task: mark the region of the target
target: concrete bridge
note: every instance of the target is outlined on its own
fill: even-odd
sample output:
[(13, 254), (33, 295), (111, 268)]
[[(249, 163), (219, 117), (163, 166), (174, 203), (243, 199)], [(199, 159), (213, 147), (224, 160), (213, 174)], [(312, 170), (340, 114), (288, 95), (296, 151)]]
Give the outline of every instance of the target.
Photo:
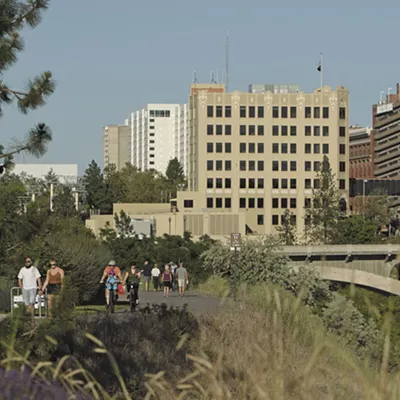
[(296, 268), (305, 265), (313, 266), (318, 270), (322, 279), (341, 282), (352, 283), (373, 288), (396, 295), (400, 295), (400, 245), (321, 245), (319, 246), (285, 246), (280, 252), (285, 254), (291, 259), (290, 264)]

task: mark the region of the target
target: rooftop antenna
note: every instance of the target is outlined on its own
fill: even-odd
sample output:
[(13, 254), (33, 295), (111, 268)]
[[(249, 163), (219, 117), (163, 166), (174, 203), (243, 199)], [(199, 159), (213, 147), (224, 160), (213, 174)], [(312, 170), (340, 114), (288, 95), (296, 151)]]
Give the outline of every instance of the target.
[(196, 70), (194, 70), (193, 75), (193, 84), (194, 84), (198, 83)]
[(226, 31), (226, 67), (225, 76), (226, 92), (230, 91), (229, 90), (229, 38), (228, 31)]
[(211, 84), (215, 84), (216, 83), (215, 78), (215, 74), (213, 70), (211, 73)]
[(217, 67), (216, 69), (216, 82), (218, 85), (219, 81), (219, 71)]

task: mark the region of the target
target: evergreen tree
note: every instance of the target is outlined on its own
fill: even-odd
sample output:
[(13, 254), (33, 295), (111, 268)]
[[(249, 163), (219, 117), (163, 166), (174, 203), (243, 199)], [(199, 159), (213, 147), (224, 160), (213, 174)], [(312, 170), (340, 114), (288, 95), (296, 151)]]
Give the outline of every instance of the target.
[(282, 221), (282, 225), (281, 225), (276, 228), (282, 241), (286, 245), (295, 245), (297, 240), (296, 236), (296, 232), (295, 215), (288, 209), (286, 209), (283, 215)]
[(166, 177), (169, 182), (170, 182), (174, 185), (182, 184), (186, 181), (185, 180), (184, 170), (182, 165), (177, 158), (174, 158), (169, 161), (166, 171)]
[[(32, 28), (36, 27), (41, 21), (43, 11), (48, 8), (49, 0), (28, 0), (24, 1), (12, 0), (0, 0), (0, 13), (1, 17), (0, 26), (0, 73), (2, 78), (4, 72), (16, 62), (18, 53), (24, 50), (24, 42), (20, 35), (21, 31), (28, 26)], [(55, 84), (51, 72), (47, 71), (28, 81), (25, 89), (19, 90), (11, 88), (0, 78), (0, 115), (5, 104), (9, 104), (16, 100), (19, 111), (25, 114), (30, 110), (36, 109), (44, 105), (47, 97), (53, 93), (55, 88)], [(15, 140), (14, 146), (7, 151), (1, 150), (0, 155), (1, 164), (7, 168), (12, 159), (13, 155), (24, 151), (34, 156), (39, 157), (45, 153), (52, 138), (51, 130), (44, 123), (40, 123), (29, 131), (24, 141)]]
[(53, 205), (53, 209), (55, 214), (63, 218), (77, 216), (78, 213), (76, 209), (73, 194), (71, 188), (67, 186), (62, 186), (54, 198)]
[(306, 210), (306, 236), (314, 243), (321, 243), (325, 244), (334, 242), (338, 233), (338, 226), (342, 213), (340, 209), (340, 193), (337, 186), (336, 178), (332, 172), (328, 158), (325, 154), (321, 168), (317, 175), (317, 181), (318, 187), (314, 187), (313, 192), (313, 200), (311, 208)]

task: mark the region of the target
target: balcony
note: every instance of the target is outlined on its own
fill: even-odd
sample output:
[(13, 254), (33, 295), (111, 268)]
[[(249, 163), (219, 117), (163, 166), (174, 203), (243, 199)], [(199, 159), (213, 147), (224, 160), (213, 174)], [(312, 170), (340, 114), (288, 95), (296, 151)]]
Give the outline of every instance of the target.
[(374, 129), (378, 129), (384, 126), (397, 120), (400, 120), (400, 111), (398, 107), (393, 113), (389, 113), (384, 116), (380, 117), (378, 116), (376, 119), (375, 126), (374, 124)]
[(399, 119), (398, 123), (387, 128), (383, 128), (385, 129), (381, 131), (375, 131), (374, 138), (377, 141), (381, 139), (385, 138), (391, 135), (392, 134), (400, 132), (400, 121)]
[(391, 147), (398, 146), (400, 143), (400, 135), (395, 135), (397, 136), (391, 136), (393, 137), (384, 140), (384, 141), (380, 143), (376, 143), (374, 150), (375, 153), (377, 153), (383, 150), (387, 149)]
[(388, 165), (381, 167), (374, 166), (374, 173), (376, 177), (381, 178), (385, 178), (384, 174), (385, 175), (391, 173), (392, 171), (399, 170), (400, 173), (400, 159), (397, 159), (396, 161), (389, 165)]
[(398, 147), (389, 150), (384, 154), (375, 155), (375, 164), (379, 164), (390, 160), (395, 157), (400, 157), (400, 147)]

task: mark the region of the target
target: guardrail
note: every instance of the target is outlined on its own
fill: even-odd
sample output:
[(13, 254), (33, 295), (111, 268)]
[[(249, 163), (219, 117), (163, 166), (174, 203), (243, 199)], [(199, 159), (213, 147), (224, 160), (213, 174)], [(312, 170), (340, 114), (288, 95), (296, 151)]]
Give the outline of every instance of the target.
[[(42, 295), (37, 294), (36, 297), (34, 307), (35, 310), (38, 310), (39, 314), (39, 318), (46, 318), (48, 315), (48, 308), (47, 293), (47, 289), (46, 292)], [(23, 302), (22, 290), (18, 287), (14, 287), (10, 289), (11, 307), (11, 314), (13, 314), (14, 309), (18, 308)]]

